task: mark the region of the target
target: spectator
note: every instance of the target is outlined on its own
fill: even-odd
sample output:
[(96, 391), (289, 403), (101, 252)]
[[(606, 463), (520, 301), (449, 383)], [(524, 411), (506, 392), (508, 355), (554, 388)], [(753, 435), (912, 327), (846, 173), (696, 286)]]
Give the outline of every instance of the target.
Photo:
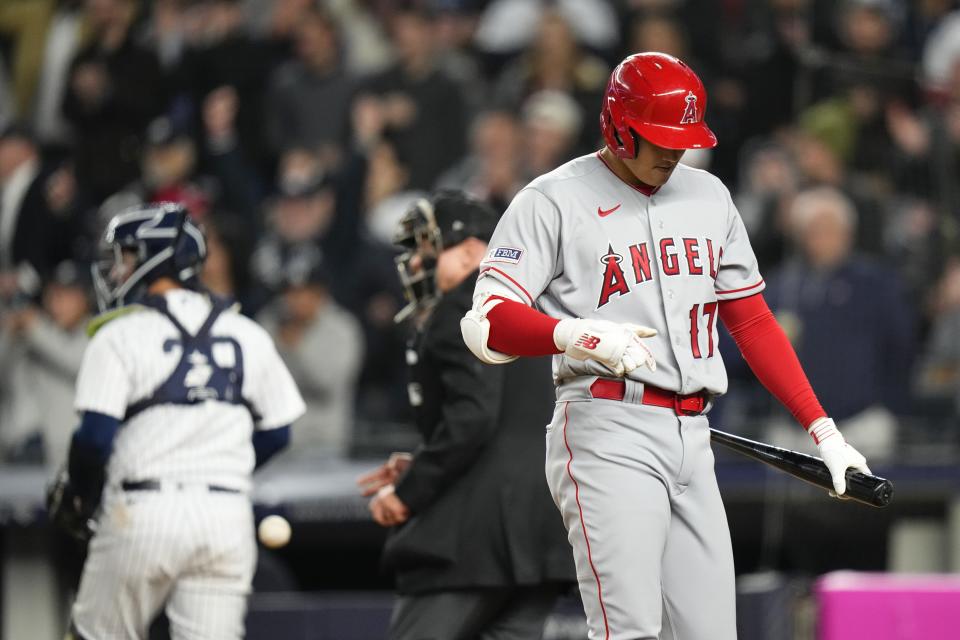
[(219, 226), (214, 225), (204, 225), (207, 249), (207, 256), (204, 262), (201, 278), (204, 287), (217, 296), (229, 299), (236, 299), (237, 290), (233, 256), (229, 246), (221, 235)]
[(933, 322), (930, 337), (922, 355), (918, 371), (916, 388), (924, 404), (937, 403), (942, 417), (956, 420), (960, 412), (960, 260), (955, 256), (950, 261), (935, 289)]
[(319, 249), (294, 252), (281, 268), (280, 295), (257, 315), (257, 321), (271, 334), (307, 405), (307, 413), (294, 424), (292, 432), (294, 446), (317, 446), (344, 455), (349, 449), (353, 424), (353, 403), (363, 350), (361, 329), (354, 317), (340, 307), (330, 295), (328, 287), (329, 276), (322, 265)]
[(630, 40), (627, 46), (628, 53), (648, 51), (655, 51), (668, 54), (683, 60), (693, 68), (699, 69), (703, 66), (693, 60), (688, 51), (686, 35), (678, 22), (663, 14), (644, 14), (640, 13), (633, 21), (630, 26)]
[(743, 35), (740, 43), (742, 62), (742, 75), (745, 91), (745, 104), (749, 106), (749, 111), (742, 120), (745, 138), (769, 134), (792, 121), (798, 106), (811, 98), (806, 93), (807, 82), (802, 63), (805, 53), (811, 50), (811, 12), (808, 1), (776, 0), (769, 3), (761, 2), (753, 15), (760, 16), (760, 23)]
[(800, 114), (799, 122), (803, 128), (828, 143), (849, 169), (860, 176), (884, 184), (889, 178), (890, 159), (893, 155), (894, 147), (887, 128), (886, 115), (886, 97), (878, 84), (861, 78), (850, 78), (848, 87), (828, 99), (817, 103)]
[[(852, 253), (857, 214), (851, 201), (834, 188), (822, 187), (801, 192), (794, 201), (790, 212), (793, 234), (799, 250), (799, 256), (769, 277), (766, 298), (794, 345), (812, 385), (845, 434), (849, 431), (870, 458), (893, 455), (896, 423), (894, 415), (909, 412), (908, 391), (912, 355), (916, 347), (914, 314), (905, 302), (897, 273)], [(797, 434), (793, 424), (784, 426), (783, 432)], [(779, 428), (775, 437), (782, 438)]]
[[(504, 70), (495, 89), (495, 96), (498, 103), (518, 110), (529, 96), (541, 90), (554, 90), (569, 93), (580, 107), (581, 119), (594, 117), (609, 75), (609, 69), (603, 61), (581, 49), (575, 38), (571, 24), (558, 12), (547, 12), (540, 23), (536, 40), (524, 54)], [(577, 146), (585, 151), (595, 149), (594, 128), (584, 127), (584, 135)]]
[(215, 212), (204, 221), (203, 230), (206, 238), (207, 254), (200, 280), (206, 288), (216, 295), (224, 298), (236, 300), (241, 306), (241, 312), (249, 315), (250, 273), (251, 237), (244, 224), (238, 224), (235, 216), (225, 212)]
[(5, 71), (6, 65), (2, 53), (0, 53), (0, 130), (4, 129), (12, 123), (15, 117), (12, 91), (10, 88), (10, 84)]
[(903, 17), (901, 4), (890, 0), (847, 0), (835, 4), (836, 18), (836, 52), (828, 53), (827, 65), (822, 67), (815, 75), (814, 98), (820, 101), (831, 94), (847, 91), (850, 87), (868, 85), (885, 94), (895, 94), (912, 99), (915, 87), (913, 81), (914, 72), (907, 53), (899, 45), (898, 33), (901, 26)]
[(45, 244), (43, 240), (45, 219), (37, 214), (36, 202), (43, 200), (40, 176), (40, 159), (38, 150), (29, 134), (22, 128), (10, 125), (0, 135), (0, 235), (0, 272), (10, 272), (15, 266), (24, 261), (30, 262), (35, 270), (41, 271), (46, 267)]
[(340, 26), (343, 37), (343, 51), (344, 65), (349, 75), (356, 77), (370, 76), (384, 71), (393, 63), (393, 53), (389, 38), (383, 24), (375, 17), (373, 3), (365, 2), (361, 0), (339, 0), (326, 3), (328, 9)]
[(786, 253), (786, 238), (789, 232), (789, 206), (798, 188), (799, 177), (797, 169), (788, 149), (772, 141), (757, 142), (743, 152), (741, 183), (734, 201), (749, 232), (753, 248), (762, 272), (766, 273), (772, 268), (779, 265)]
[(367, 90), (378, 98), (387, 131), (393, 138), (400, 161), (409, 168), (409, 187), (419, 190), (427, 190), (433, 186), (441, 172), (461, 157), (465, 146), (464, 134), (466, 127), (464, 101), (459, 86), (439, 68), (432, 33), (434, 17), (426, 10), (404, 8), (395, 14), (391, 25), (398, 56), (397, 64), (371, 80)]
[(0, 229), (0, 274), (7, 274), (27, 263), (36, 274), (48, 273), (56, 263), (71, 257), (75, 244), (82, 240), (82, 231), (73, 208), (75, 191), (72, 173), (67, 169), (52, 170), (43, 166), (39, 151), (31, 134), (23, 127), (12, 125), (0, 132)]
[(433, 37), (436, 41), (439, 61), (443, 71), (461, 87), (467, 111), (472, 119), (484, 107), (488, 99), (489, 85), (483, 76), (479, 58), (472, 47), (476, 17), (471, 11), (470, 2), (458, 4), (454, 3), (438, 3), (439, 8), (433, 30)]
[[(328, 233), (334, 221), (336, 198), (332, 183), (322, 174), (318, 157), (307, 149), (294, 149), (287, 152), (282, 159), (278, 181), (279, 194), (267, 204), (266, 230), (256, 243), (251, 260), (251, 271), (260, 291), (251, 299), (255, 310), (267, 293), (278, 289), (282, 275), (281, 266), (285, 264), (291, 254), (314, 248), (326, 252), (337, 253), (337, 248)], [(329, 265), (329, 256), (325, 256)]]
[(328, 14), (314, 9), (304, 13), (294, 31), (296, 58), (277, 69), (271, 79), (266, 112), (266, 125), (273, 152), (280, 153), (295, 146), (313, 149), (321, 153), (326, 165), (333, 166), (339, 155), (339, 148), (348, 139), (349, 109), (354, 89), (353, 83), (343, 70), (340, 58), (340, 37), (334, 22)]
[(958, 151), (960, 147), (960, 57), (955, 57), (947, 77), (941, 80), (933, 101), (917, 113), (901, 102), (892, 103), (887, 110), (887, 123), (897, 151), (891, 159), (894, 179), (901, 190), (925, 197), (929, 196), (942, 216), (956, 218), (960, 209), (960, 197)]
[(175, 202), (183, 204), (194, 219), (202, 219), (210, 209), (212, 196), (209, 183), (205, 189), (194, 179), (197, 160), (197, 154), (194, 142), (185, 132), (175, 129), (172, 121), (165, 116), (154, 120), (148, 128), (145, 137), (145, 146), (141, 163), (141, 179), (127, 186), (123, 191), (142, 203)]
[(45, 36), (36, 92), (32, 104), (31, 123), (39, 142), (47, 149), (67, 150), (73, 139), (73, 134), (61, 108), (67, 87), (68, 72), (73, 59), (85, 42), (86, 27), (81, 0), (57, 0), (51, 10)]
[(408, 189), (410, 170), (402, 164), (396, 146), (386, 139), (377, 144), (369, 155), (368, 168), (365, 185), (366, 217), (366, 227), (380, 243), (389, 244), (400, 218), (413, 202), (424, 194), (421, 190)]
[(188, 2), (184, 0), (156, 0), (150, 3), (147, 19), (141, 34), (141, 42), (154, 52), (162, 69), (165, 74), (174, 74), (187, 50), (188, 12)]
[(292, 43), (294, 33), (304, 14), (312, 9), (317, 3), (310, 0), (244, 0), (248, 23), (251, 31), (257, 39), (265, 38), (277, 42)]
[[(399, 156), (394, 136), (388, 130), (387, 112), (378, 98), (367, 95), (357, 98), (352, 107), (353, 138), (356, 151), (348, 164), (351, 191), (356, 191), (350, 196), (362, 218), (362, 227), (381, 245), (390, 246), (396, 222), (409, 205), (424, 192), (410, 188), (410, 171)], [(359, 225), (352, 238), (360, 235)]]
[(377, 98), (363, 97), (355, 101), (352, 112), (354, 152), (348, 156), (333, 180), (337, 186), (336, 218), (331, 232), (338, 238), (339, 255), (333, 260), (338, 266), (334, 297), (361, 321), (364, 333), (365, 350), (357, 404), (358, 414), (365, 427), (402, 421), (409, 413), (404, 384), (405, 334), (393, 319), (402, 304), (403, 297), (396, 276), (392, 235), (382, 222), (393, 219), (402, 203), (411, 201), (419, 193), (407, 191), (408, 170), (399, 162), (389, 137), (384, 138), (385, 116)]
[(512, 111), (504, 109), (488, 111), (477, 116), (471, 126), (470, 149), (467, 155), (442, 175), (438, 183), (438, 189), (455, 189), (464, 191), (470, 195), (487, 202), (498, 212), (503, 212), (513, 197), (531, 177), (524, 172), (522, 151), (523, 139), (520, 124)]
[(48, 29), (54, 2), (47, 0), (39, 2), (0, 2), (0, 38), (4, 43), (4, 49), (11, 54), (9, 70), (14, 107), (20, 119), (26, 119), (34, 97)]
[(885, 256), (896, 268), (904, 283), (910, 301), (918, 308), (923, 307), (929, 292), (933, 283), (937, 282), (944, 270), (946, 245), (944, 241), (945, 227), (934, 206), (927, 200), (907, 195), (900, 195), (891, 199), (887, 205), (889, 210), (885, 227)]
[(922, 60), (922, 67), (925, 84), (928, 90), (935, 94), (944, 91), (948, 91), (955, 75), (955, 67), (960, 56), (960, 10), (955, 10), (944, 17), (931, 31), (923, 49)]
[(10, 455), (32, 456), (28, 449), (36, 442), (42, 445), (41, 454), (50, 476), (65, 462), (71, 433), (76, 421), (73, 405), (74, 381), (79, 370), (87, 340), (86, 325), (90, 315), (89, 289), (84, 266), (69, 261), (57, 266), (43, 289), (41, 308), (26, 306), (4, 314), (0, 351), (6, 351), (4, 373), (8, 390), (8, 403), (4, 412), (2, 439)]
[(544, 90), (531, 95), (524, 104), (522, 110), (522, 117), (524, 128), (526, 166), (524, 168), (528, 176), (534, 177), (552, 170), (573, 157), (581, 127), (581, 115), (576, 102), (567, 94), (558, 91)]
[(235, 125), (236, 141), (243, 153), (256, 167), (266, 169), (271, 165), (263, 132), (263, 99), (269, 76), (278, 61), (268, 45), (251, 37), (247, 32), (245, 8), (242, 0), (197, 0), (191, 9), (190, 21), (195, 26), (189, 30), (189, 46), (183, 58), (176, 81), (179, 89), (189, 98), (199, 120), (207, 97), (215, 91), (228, 90), (235, 94)]
[(90, 43), (81, 50), (72, 62), (63, 107), (64, 113), (76, 133), (74, 160), (78, 180), (95, 205), (138, 177), (143, 132), (151, 119), (163, 110), (165, 99), (159, 65), (153, 53), (139, 46), (132, 37), (131, 28), (137, 12), (136, 0), (88, 0), (87, 15), (93, 35)]
[(495, 55), (510, 55), (528, 46), (533, 36), (552, 10), (559, 11), (576, 32), (577, 38), (593, 49), (610, 51), (616, 44), (619, 36), (616, 12), (612, 4), (603, 0), (560, 0), (556, 2), (548, 2), (541, 0), (495, 0), (487, 5), (477, 26), (476, 41), (478, 48), (485, 53)]
[(265, 188), (262, 174), (239, 144), (239, 134), (237, 129), (238, 97), (236, 90), (230, 86), (224, 86), (211, 91), (204, 100), (202, 106), (203, 135), (201, 161), (201, 166), (205, 174), (215, 178), (217, 182), (217, 205), (241, 216), (244, 227), (251, 237), (261, 228), (260, 207)]
[(800, 174), (800, 185), (805, 187), (818, 186), (831, 186), (843, 191), (854, 200), (858, 219), (856, 230), (855, 247), (860, 251), (874, 255), (881, 255), (883, 247), (883, 231), (885, 224), (883, 217), (883, 210), (878, 199), (882, 192), (874, 183), (854, 179), (849, 173), (849, 168), (837, 154), (828, 141), (820, 137), (802, 132), (791, 132), (792, 135), (785, 136), (792, 154), (793, 160)]
[[(940, 26), (949, 22), (951, 13), (955, 7), (955, 2), (951, 0), (926, 0), (922, 2), (913, 3), (907, 10), (901, 40), (909, 52), (911, 61), (921, 70), (924, 57), (924, 50), (932, 35)], [(950, 54), (942, 55), (946, 52), (936, 52), (945, 60), (950, 60)]]
[[(743, 42), (742, 27), (737, 23), (737, 17), (745, 15), (754, 18), (761, 16), (773, 5), (786, 4), (795, 7), (802, 5), (809, 0), (746, 0), (735, 6), (708, 0), (624, 0), (629, 18), (624, 20), (625, 26), (635, 22), (638, 17), (642, 23), (644, 18), (662, 19), (670, 23), (669, 28), (683, 39), (686, 57), (677, 56), (685, 61), (696, 60), (699, 75), (713, 76), (737, 61)], [(627, 56), (643, 49), (633, 49), (622, 53)], [(723, 49), (731, 44), (735, 46), (735, 50)], [(626, 35), (628, 41), (632, 34), (628, 30)]]

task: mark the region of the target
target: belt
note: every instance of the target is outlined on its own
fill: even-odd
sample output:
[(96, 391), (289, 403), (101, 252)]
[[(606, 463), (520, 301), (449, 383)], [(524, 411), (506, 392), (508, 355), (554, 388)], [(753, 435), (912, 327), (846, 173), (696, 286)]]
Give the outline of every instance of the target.
[[(128, 492), (143, 491), (160, 491), (165, 486), (172, 486), (179, 490), (191, 485), (179, 482), (163, 483), (155, 479), (147, 479), (136, 481), (123, 481), (121, 484), (121, 489)], [(204, 487), (209, 491), (214, 492), (237, 494), (241, 492), (237, 489), (217, 485), (211, 484)]]
[[(687, 395), (683, 395), (651, 385), (646, 384), (643, 389), (642, 404), (671, 409), (679, 416), (691, 416), (700, 415), (707, 407), (709, 399), (708, 394), (703, 391)], [(590, 391), (593, 398), (623, 401), (627, 387), (623, 380), (614, 380), (599, 378), (590, 387)]]

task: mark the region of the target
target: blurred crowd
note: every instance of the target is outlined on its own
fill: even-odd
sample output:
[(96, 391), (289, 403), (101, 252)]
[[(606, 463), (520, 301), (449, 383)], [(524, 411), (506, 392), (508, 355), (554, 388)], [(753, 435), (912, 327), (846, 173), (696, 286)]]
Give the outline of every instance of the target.
[[(904, 417), (928, 416), (943, 435), (956, 435), (960, 380), (960, 10), (953, 0), (8, 0), (0, 1), (0, 451), (5, 460), (60, 462), (73, 421), (70, 400), (93, 306), (88, 275), (103, 225), (113, 214), (139, 202), (183, 201), (210, 238), (204, 282), (214, 293), (234, 298), (272, 333), (311, 408), (294, 433), (295, 443), (349, 451), (361, 426), (406, 422), (404, 329), (392, 321), (402, 302), (390, 242), (395, 223), (412, 201), (435, 188), (462, 188), (502, 210), (527, 181), (577, 155), (599, 149), (598, 109), (610, 68), (630, 52), (653, 50), (680, 56), (703, 77), (710, 97), (706, 119), (721, 141), (715, 150), (688, 152), (683, 161), (712, 171), (729, 185), (748, 228), (768, 284), (767, 296), (793, 341), (824, 405), (842, 424), (859, 425), (882, 454), (903, 437)], [(732, 392), (719, 408), (728, 423), (774, 423), (780, 418), (727, 343)]]

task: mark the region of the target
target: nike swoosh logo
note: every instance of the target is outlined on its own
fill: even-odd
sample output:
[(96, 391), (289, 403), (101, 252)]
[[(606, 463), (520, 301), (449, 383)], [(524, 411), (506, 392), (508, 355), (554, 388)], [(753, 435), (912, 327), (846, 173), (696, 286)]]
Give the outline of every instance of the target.
[(621, 207), (621, 203), (609, 209), (605, 210), (599, 207), (598, 208), (598, 214), (601, 218), (609, 215), (615, 212)]

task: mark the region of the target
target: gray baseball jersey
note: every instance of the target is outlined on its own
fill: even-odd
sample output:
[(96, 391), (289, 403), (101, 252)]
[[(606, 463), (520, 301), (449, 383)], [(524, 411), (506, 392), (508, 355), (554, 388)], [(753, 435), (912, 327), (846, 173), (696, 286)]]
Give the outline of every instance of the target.
[(595, 361), (554, 356), (558, 403), (547, 433), (546, 473), (551, 492), (562, 514), (574, 556), (591, 639), (704, 638), (731, 640), (736, 638), (733, 558), (728, 527), (714, 472), (707, 418), (642, 403), (647, 385), (685, 394), (703, 391), (725, 393), (728, 381), (717, 347), (718, 302), (761, 292), (764, 286), (743, 224), (726, 188), (711, 174), (679, 164), (665, 185), (649, 196), (618, 178), (597, 154), (578, 158), (533, 181), (516, 196), (500, 222), (481, 267), (476, 293), (495, 293), (525, 302), (556, 318), (594, 318), (645, 325), (657, 329), (657, 337), (642, 339), (657, 360), (657, 369), (637, 368), (624, 379), (622, 401), (595, 394), (591, 388), (599, 377), (613, 378), (613, 372)]
[[(174, 637), (239, 638), (243, 636), (243, 617), (256, 557), (252, 509), (248, 498), (254, 465), (253, 430), (287, 426), (304, 413), (304, 402), (267, 333), (256, 324), (233, 310), (223, 311), (211, 325), (208, 344), (212, 362), (198, 349), (190, 353), (183, 368), (181, 334), (168, 316), (149, 307), (110, 321), (94, 336), (87, 349), (77, 382), (76, 409), (106, 414), (122, 421), (108, 465), (102, 515), (91, 544), (73, 614), (74, 625), (87, 638), (144, 638), (153, 615), (166, 604)], [(155, 404), (131, 416), (131, 410), (171, 383), (195, 397), (211, 397), (210, 386), (219, 378), (238, 383), (241, 398), (229, 402), (208, 400), (192, 404)], [(208, 297), (180, 288), (164, 295), (168, 311), (193, 336), (212, 312)], [(123, 482), (156, 481), (160, 490), (123, 491)]]
[[(515, 297), (557, 318), (594, 318), (645, 325), (657, 329), (658, 337), (644, 340), (657, 361), (656, 373), (640, 367), (628, 377), (684, 394), (704, 389), (717, 394), (727, 390), (727, 376), (717, 346), (717, 302), (757, 293), (765, 288), (744, 226), (727, 190), (716, 176), (679, 164), (666, 184), (649, 197), (624, 183), (595, 154), (578, 158), (538, 178), (519, 192), (503, 216), (490, 243), (490, 252), (482, 263), (478, 290), (485, 289), (484, 278), (493, 278), (511, 289)], [(594, 361), (577, 361), (561, 355), (555, 358), (554, 370), (557, 381), (584, 375), (611, 375), (610, 371)]]

